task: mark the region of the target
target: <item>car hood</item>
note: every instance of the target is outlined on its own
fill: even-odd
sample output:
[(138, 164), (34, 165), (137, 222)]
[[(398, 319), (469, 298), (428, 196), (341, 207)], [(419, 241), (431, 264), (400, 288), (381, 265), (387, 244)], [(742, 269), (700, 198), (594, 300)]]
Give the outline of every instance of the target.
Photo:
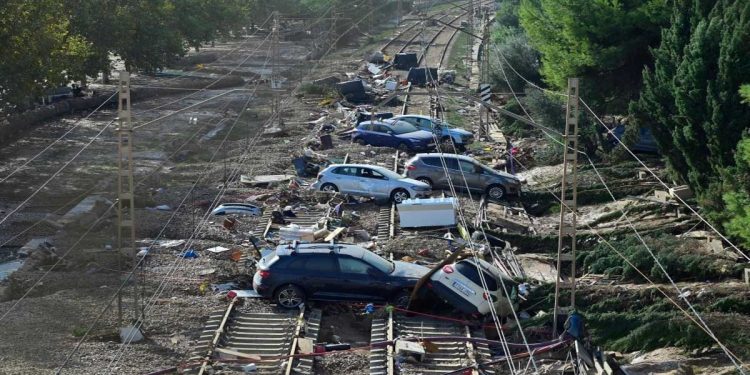
[(422, 130), (418, 130), (418, 131), (406, 133), (398, 135), (396, 136), (399, 138), (417, 139), (420, 140), (433, 140), (434, 135), (430, 132)]
[(492, 169), (490, 169), (494, 175), (500, 176), (517, 182), (520, 183), (521, 181), (518, 177), (508, 173)]
[(391, 274), (391, 276), (398, 277), (412, 278), (416, 279), (420, 278), (425, 275), (429, 272), (429, 268), (419, 265), (411, 263), (399, 261), (394, 261), (394, 270)]
[(430, 185), (426, 183), (414, 179), (408, 178), (402, 178), (398, 181), (403, 184), (407, 184), (413, 186), (430, 187)]

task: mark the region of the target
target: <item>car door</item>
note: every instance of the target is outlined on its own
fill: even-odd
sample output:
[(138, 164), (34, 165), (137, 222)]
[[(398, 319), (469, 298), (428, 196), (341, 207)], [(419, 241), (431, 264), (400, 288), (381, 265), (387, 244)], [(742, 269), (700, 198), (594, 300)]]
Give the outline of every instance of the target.
[(478, 166), (474, 163), (470, 161), (464, 160), (458, 160), (460, 170), (456, 184), (460, 184), (464, 190), (468, 184), (469, 189), (473, 191), (477, 191), (481, 190), (481, 186), (480, 182), (481, 174), (477, 173)]
[[(337, 261), (335, 255), (318, 253), (316, 254), (297, 254), (294, 262), (300, 262), (302, 270), (294, 281), (304, 288), (310, 298), (317, 299), (335, 300), (340, 299), (339, 295), (343, 288)], [(293, 263), (290, 266), (300, 267)]]
[(340, 293), (341, 297), (349, 300), (364, 301), (368, 301), (374, 299), (385, 299), (383, 285), (384, 275), (374, 267), (360, 259), (345, 255), (339, 255), (338, 260), (342, 284), (347, 287)]
[(385, 125), (380, 124), (375, 126), (378, 132), (379, 146), (392, 147), (396, 147), (397, 143), (398, 143), (397, 139), (393, 133), (392, 129)]
[(333, 182), (339, 189), (340, 193), (356, 193), (360, 192), (360, 186), (357, 180), (357, 176), (358, 172), (356, 167), (338, 167), (332, 171), (331, 175)]
[(393, 181), (388, 180), (384, 175), (373, 169), (364, 167), (360, 169), (361, 175), (361, 187), (364, 192), (368, 192), (374, 196), (382, 198), (390, 196)]

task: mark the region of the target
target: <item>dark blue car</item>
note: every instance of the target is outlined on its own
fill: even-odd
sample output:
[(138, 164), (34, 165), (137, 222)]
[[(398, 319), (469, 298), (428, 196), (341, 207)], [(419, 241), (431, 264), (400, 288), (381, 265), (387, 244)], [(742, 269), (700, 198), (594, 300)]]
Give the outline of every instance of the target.
[(420, 130), (413, 125), (403, 121), (366, 121), (359, 124), (352, 134), (352, 141), (364, 145), (369, 145), (395, 148), (404, 151), (424, 151), (433, 148), (435, 144), (434, 136), (431, 132)]
[(363, 248), (349, 244), (293, 244), (278, 246), (276, 250), (264, 256), (257, 264), (257, 270), (253, 279), (253, 288), (261, 296), (272, 299), (280, 306), (286, 308), (295, 308), (309, 300), (348, 301), (373, 302), (390, 301), (403, 306), (408, 302), (409, 295), (419, 279), (428, 273), (429, 269), (423, 266), (405, 262), (387, 260)]

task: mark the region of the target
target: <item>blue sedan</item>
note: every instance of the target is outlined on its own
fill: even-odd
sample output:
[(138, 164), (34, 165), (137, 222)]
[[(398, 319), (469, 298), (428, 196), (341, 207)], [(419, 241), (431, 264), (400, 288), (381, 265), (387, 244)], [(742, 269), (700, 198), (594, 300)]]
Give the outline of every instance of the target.
[(359, 124), (352, 134), (352, 141), (364, 145), (380, 146), (396, 148), (402, 151), (423, 151), (431, 149), (435, 146), (434, 136), (431, 132), (420, 130), (413, 125), (403, 121), (366, 121)]

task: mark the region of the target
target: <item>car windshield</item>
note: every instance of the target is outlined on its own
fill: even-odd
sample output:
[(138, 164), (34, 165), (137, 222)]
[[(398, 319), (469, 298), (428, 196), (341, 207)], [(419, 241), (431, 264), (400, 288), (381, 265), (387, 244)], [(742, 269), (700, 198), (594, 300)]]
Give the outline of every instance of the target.
[(376, 268), (384, 273), (389, 274), (393, 271), (395, 267), (393, 263), (373, 253), (365, 252), (363, 256), (363, 260)]
[(415, 126), (404, 121), (396, 121), (391, 124), (391, 129), (393, 130), (394, 134), (403, 134), (418, 131), (418, 130)]

